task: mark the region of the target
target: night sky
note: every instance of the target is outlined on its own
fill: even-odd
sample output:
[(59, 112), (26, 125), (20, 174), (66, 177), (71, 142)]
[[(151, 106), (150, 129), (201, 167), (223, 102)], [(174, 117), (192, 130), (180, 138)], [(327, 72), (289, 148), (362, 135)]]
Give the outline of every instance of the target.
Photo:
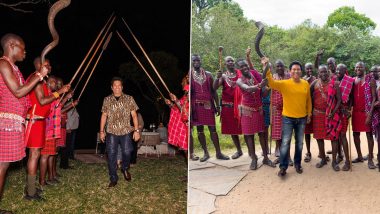
[[(111, 31), (118, 30), (126, 38), (132, 38), (121, 20), (122, 16), (131, 28), (148, 54), (153, 51), (165, 51), (178, 58), (180, 76), (183, 77), (189, 68), (190, 36), (190, 25), (191, 1), (128, 1), (124, 0), (116, 1), (112, 0), (96, 1), (72, 0), (70, 5), (58, 13), (55, 20), (55, 25), (60, 37), (60, 44), (47, 54), (46, 58), (50, 59), (52, 66), (52, 74), (63, 78), (64, 82), (69, 81), (81, 63), (104, 24), (114, 11), (117, 17)], [(110, 86), (110, 81), (113, 76), (119, 76), (118, 71), (120, 64), (128, 62), (136, 62), (115, 33), (104, 53), (80, 101), (78, 108), (80, 116), (80, 125), (77, 138), (77, 148), (95, 148), (96, 136), (99, 126), (103, 98), (111, 93)], [(48, 3), (41, 3), (28, 8), (33, 10), (33, 13), (26, 13), (16, 12), (0, 6), (0, 37), (11, 32), (20, 35), (25, 41), (27, 54), (25, 61), (16, 63), (19, 67), (25, 78), (34, 71), (33, 62), (34, 58), (40, 55), (42, 50), (52, 39), (47, 25)], [(145, 121), (145, 127), (149, 128), (149, 122), (156, 122), (157, 114), (148, 103), (142, 99), (137, 89), (127, 80), (124, 84), (124, 92), (133, 96), (140, 108)], [(135, 42), (127, 39), (133, 50), (142, 59), (142, 55)], [(180, 79), (178, 79), (178, 88), (170, 88), (172, 92), (181, 92)], [(161, 84), (157, 83), (166, 97), (167, 93)], [(81, 87), (76, 92), (74, 98), (78, 97)], [(87, 78), (87, 74), (82, 80), (83, 84)], [(149, 65), (145, 64), (146, 68), (152, 70)], [(91, 71), (92, 65), (87, 72)]]

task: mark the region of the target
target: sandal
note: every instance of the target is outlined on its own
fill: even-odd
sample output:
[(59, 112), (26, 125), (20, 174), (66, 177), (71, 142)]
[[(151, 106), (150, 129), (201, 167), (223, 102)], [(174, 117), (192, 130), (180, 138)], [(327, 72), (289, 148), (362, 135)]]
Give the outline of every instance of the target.
[(343, 171), (349, 171), (350, 170), (350, 166), (349, 162), (346, 161), (343, 167), (342, 168)]
[(340, 167), (339, 166), (336, 162), (332, 162), (332, 166), (333, 170), (337, 172), (338, 171), (340, 171)]
[(252, 159), (250, 166), (251, 171), (252, 170), (256, 170), (257, 168), (257, 159)]
[(369, 158), (368, 163), (368, 168), (371, 169), (375, 169), (376, 167), (374, 164), (373, 160), (370, 160)]
[(193, 153), (190, 157), (190, 158), (192, 161), (196, 161), (199, 160), (199, 157), (194, 154)]
[(233, 155), (231, 157), (232, 159), (236, 159), (243, 155), (242, 151), (238, 151)]
[(203, 154), (205, 155), (200, 159), (200, 162), (204, 162), (208, 160), (210, 158), (209, 154), (205, 153), (207, 154)]
[(278, 164), (280, 161), (279, 157), (278, 159), (277, 157), (273, 162), (274, 164)]
[(311, 160), (311, 153), (306, 153), (304, 160), (306, 162), (310, 162)]
[(327, 160), (323, 160), (323, 159), (318, 163), (316, 164), (316, 168), (321, 168), (325, 165), (327, 165)]
[(229, 156), (227, 156), (221, 153), (217, 154), (216, 153), (216, 158), (220, 160), (229, 160), (230, 159)]
[(274, 168), (276, 167), (276, 163), (275, 165), (269, 158), (267, 158), (263, 160), (263, 164), (271, 167)]
[(353, 160), (352, 159), (352, 163), (355, 163), (364, 162), (364, 159), (362, 158), (358, 158), (360, 157), (357, 158)]

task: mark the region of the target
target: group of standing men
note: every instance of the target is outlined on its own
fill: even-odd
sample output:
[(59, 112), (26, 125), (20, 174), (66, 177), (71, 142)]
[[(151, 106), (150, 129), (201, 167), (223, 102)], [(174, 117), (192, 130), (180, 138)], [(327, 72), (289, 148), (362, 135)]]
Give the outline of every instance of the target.
[[(24, 198), (30, 200), (39, 200), (44, 199), (40, 196), (44, 189), (36, 187), (37, 168), (40, 168), (39, 183), (41, 187), (50, 184), (58, 182), (57, 178), (56, 163), (57, 147), (65, 147), (66, 112), (77, 105), (78, 101), (66, 103), (67, 100), (72, 97), (72, 93), (68, 93), (71, 85), (62, 85), (62, 79), (51, 76), (47, 76), (52, 70), (48, 59), (41, 63), (41, 58), (36, 58), (34, 62), (36, 71), (29, 76), (26, 81), (15, 63), (24, 60), (26, 55), (25, 44), (22, 38), (17, 35), (9, 33), (5, 35), (1, 38), (1, 44), (3, 51), (3, 55), (0, 59), (0, 174), (0, 194), (2, 195), (7, 170), (11, 162), (21, 161), (26, 155), (26, 151), (28, 151), (26, 184)], [(66, 93), (66, 95), (60, 103), (60, 97)], [(48, 174), (48, 180), (46, 180), (46, 174)]]
[[(303, 141), (305, 135), (307, 151), (304, 161), (308, 163), (311, 159), (310, 144), (311, 133), (317, 141), (320, 161), (315, 167), (320, 168), (330, 161), (324, 150), (324, 140), (330, 140), (332, 145), (332, 168), (336, 171), (340, 170), (339, 163), (343, 160), (342, 149), (345, 156), (345, 160), (342, 170), (349, 171), (351, 166), (346, 135), (351, 116), (354, 141), (358, 156), (352, 163), (362, 162), (368, 158), (368, 167), (372, 169), (376, 168), (373, 159), (373, 150), (374, 146), (373, 133), (378, 140), (379, 127), (380, 96), (379, 66), (372, 66), (369, 74), (365, 74), (366, 68), (363, 62), (356, 63), (355, 70), (355, 77), (349, 77), (347, 66), (343, 64), (336, 65), (335, 59), (331, 57), (327, 61), (327, 65), (319, 65), (324, 50), (318, 51), (314, 67), (311, 62), (305, 64), (306, 75), (302, 77), (303, 65), (297, 61), (291, 62), (288, 72), (282, 60), (276, 60), (273, 74), (269, 71), (273, 70), (268, 58), (262, 58), (263, 74), (254, 69), (250, 59), (250, 48), (246, 51), (246, 59), (241, 59), (236, 62), (232, 56), (225, 57), (226, 72), (218, 71), (214, 80), (211, 73), (201, 68), (201, 59), (199, 55), (192, 55), (191, 88), (191, 127), (196, 126), (198, 131), (198, 138), (205, 155), (199, 161), (205, 161), (209, 158), (203, 126), (208, 125), (211, 139), (215, 147), (217, 159), (227, 160), (230, 158), (222, 154), (215, 126), (215, 116), (220, 114), (221, 124), (221, 133), (231, 136), (237, 150), (232, 159), (238, 158), (243, 154), (239, 140), (239, 135), (243, 134), (252, 161), (249, 169), (257, 170), (257, 155), (255, 154), (254, 135), (258, 134), (264, 158), (263, 163), (271, 167), (280, 162), (278, 176), (284, 176), (289, 165), (294, 165), (297, 173), (302, 173), (303, 169), (301, 165)], [(275, 156), (280, 157), (273, 162), (267, 157), (268, 151), (268, 129), (271, 125), (271, 139), (276, 141)], [(369, 151), (368, 157), (363, 157), (360, 145), (360, 132), (366, 132)], [(290, 143), (293, 131), (295, 138), (295, 148), (294, 163), (290, 157)], [(216, 90), (222, 85), (222, 97), (219, 103)], [(313, 76), (313, 67), (318, 69), (317, 77)], [(191, 160), (198, 160), (198, 157), (191, 153)]]

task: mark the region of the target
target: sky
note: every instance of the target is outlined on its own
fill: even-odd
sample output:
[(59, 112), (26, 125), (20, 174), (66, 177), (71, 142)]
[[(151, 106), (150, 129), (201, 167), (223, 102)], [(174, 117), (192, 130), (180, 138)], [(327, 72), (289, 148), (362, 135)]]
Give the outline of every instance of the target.
[[(118, 30), (139, 57), (144, 57), (120, 18), (124, 18), (148, 54), (153, 51), (164, 51), (173, 55), (178, 59), (178, 71), (184, 76), (189, 68), (190, 42), (190, 2), (174, 1), (137, 1), (115, 0), (100, 1), (86, 0), (72, 0), (70, 5), (57, 14), (55, 20), (55, 26), (60, 36), (60, 43), (47, 54), (46, 58), (50, 59), (52, 66), (52, 75), (61, 76), (66, 84), (71, 78), (81, 63), (101, 29), (113, 11), (118, 17), (110, 30), (115, 32), (107, 48), (104, 52), (81, 98), (78, 109), (80, 116), (80, 123), (78, 137), (79, 148), (94, 148), (96, 144), (96, 135), (98, 131), (102, 105), (104, 97), (111, 94), (110, 81), (113, 76), (119, 76), (118, 71), (120, 64), (135, 61), (132, 56), (117, 36), (115, 30)], [(24, 39), (26, 46), (26, 60), (16, 63), (25, 77), (34, 72), (33, 61), (35, 57), (40, 55), (43, 48), (52, 41), (51, 35), (48, 29), (47, 20), (49, 5), (44, 3), (31, 7), (34, 13), (24, 13), (16, 12), (0, 6), (0, 37), (7, 33), (14, 33), (19, 35)], [(158, 125), (158, 116), (152, 108), (151, 103), (147, 104), (141, 94), (128, 79), (124, 84), (124, 92), (133, 96), (140, 109), (146, 125), (149, 127), (149, 123), (154, 122)], [(178, 92), (182, 92), (179, 78), (177, 90), (170, 88), (172, 92), (179, 96)], [(144, 65), (151, 73), (152, 78), (158, 79), (149, 65)], [(164, 95), (168, 96), (163, 86), (157, 83)], [(81, 85), (74, 96), (76, 98), (82, 88)], [(83, 84), (87, 78), (86, 74), (82, 81)], [(92, 70), (90, 65), (87, 75)]]
[(373, 33), (378, 36), (380, 36), (380, 1), (372, 0), (288, 0), (284, 1), (278, 0), (267, 0), (263, 1), (259, 0), (232, 0), (239, 4), (243, 10), (245, 17), (257, 21), (261, 21), (269, 25), (277, 25), (286, 29), (290, 28), (301, 23), (307, 19), (311, 19), (312, 23), (322, 26), (326, 23), (328, 16), (335, 10), (342, 6), (353, 6), (357, 12), (365, 15), (377, 24), (377, 26)]

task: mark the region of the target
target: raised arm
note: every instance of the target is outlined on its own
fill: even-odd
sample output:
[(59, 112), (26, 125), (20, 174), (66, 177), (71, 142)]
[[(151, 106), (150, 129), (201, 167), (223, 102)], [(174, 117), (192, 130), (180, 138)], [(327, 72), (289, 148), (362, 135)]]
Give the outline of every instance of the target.
[(62, 94), (67, 92), (70, 88), (70, 85), (66, 85), (64, 86), (56, 92), (52, 93), (51, 95), (47, 96), (44, 95), (43, 85), (42, 84), (38, 84), (35, 88), (34, 90), (36, 94), (37, 99), (41, 105), (44, 105), (52, 103), (55, 100)]
[(217, 71), (216, 79), (213, 81), (213, 88), (215, 91), (222, 85), (223, 81), (223, 76), (221, 71)]
[(251, 49), (249, 46), (246, 51), (246, 60), (250, 69), (253, 70), (254, 70), (254, 67), (252, 62), (250, 58), (251, 50)]
[(261, 62), (263, 65), (263, 77), (264, 75), (266, 80), (267, 79), (269, 87), (273, 89), (277, 90), (281, 92), (282, 85), (283, 85), (281, 81), (274, 80), (271, 74), (269, 63), (269, 59), (265, 57), (264, 56), (261, 60)]
[(317, 53), (314, 65), (315, 70), (316, 68), (317, 70), (320, 64), (321, 58), (324, 52), (324, 49), (320, 49)]
[(48, 71), (46, 67), (45, 66), (41, 66), (41, 70), (31, 77), (28, 82), (27, 82), (23, 85), (20, 84), (20, 80), (14, 75), (12, 68), (10, 64), (4, 60), (0, 60), (0, 72), (3, 79), (8, 88), (15, 97), (20, 98), (26, 96), (42, 79), (46, 75)]

